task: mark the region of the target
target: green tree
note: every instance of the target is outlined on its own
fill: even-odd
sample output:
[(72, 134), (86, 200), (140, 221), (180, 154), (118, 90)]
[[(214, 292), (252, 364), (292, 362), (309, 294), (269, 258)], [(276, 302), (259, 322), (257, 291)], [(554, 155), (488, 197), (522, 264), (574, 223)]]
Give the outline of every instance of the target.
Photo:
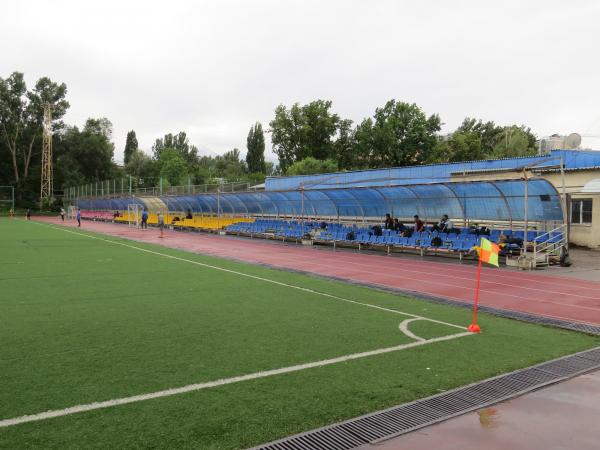
[(336, 133), (338, 124), (340, 119), (337, 115), (330, 112), (332, 101), (317, 100), (301, 107), (297, 102), (289, 110), (283, 105), (279, 105), (275, 111), (275, 118), (269, 123), (272, 136), (273, 149), (279, 160), (280, 167), (284, 171), (292, 164), (309, 156), (318, 159), (325, 159), (334, 157), (334, 150), (333, 139)]
[(312, 157), (308, 157), (296, 162), (289, 167), (286, 172), (286, 175), (307, 175), (336, 172), (338, 169), (338, 165), (336, 161), (330, 159), (322, 160), (318, 160)]
[(279, 166), (272, 162), (266, 160), (265, 165), (266, 169), (265, 170), (265, 174), (268, 176), (273, 176), (278, 175), (280, 174), (280, 170)]
[(330, 112), (332, 101), (316, 100), (302, 107), (302, 112), (305, 119), (302, 136), (305, 149), (304, 153), (307, 153), (316, 159), (323, 160), (334, 157), (334, 152), (333, 139), (336, 133), (339, 121), (339, 116)]
[(63, 125), (61, 120), (70, 105), (65, 99), (67, 89), (64, 83), (58, 84), (45, 77), (39, 79), (32, 90), (28, 91), (23, 74), (19, 72), (15, 72), (5, 79), (0, 78), (0, 160), (5, 162), (0, 170), (1, 181), (6, 184), (16, 184), (19, 197), (26, 191), (32, 195), (39, 189), (39, 185), (34, 187), (29, 179), (32, 167), (40, 168), (42, 133), (43, 109), (45, 104), (51, 104), (53, 119), (53, 129), (58, 131)]
[(374, 123), (372, 118), (366, 118), (361, 121), (354, 131), (354, 142), (352, 159), (354, 168), (365, 168), (378, 167), (379, 163), (375, 161), (374, 150)]
[(246, 161), (249, 173), (265, 173), (265, 157), (264, 159), (265, 144), (264, 133), (261, 124), (258, 122), (250, 128), (247, 138), (247, 148)]
[(142, 150), (137, 150), (131, 154), (125, 168), (127, 174), (137, 179), (156, 179), (159, 175), (159, 168), (158, 161), (155, 161), (147, 155)]
[(491, 154), (494, 148), (500, 139), (503, 132), (503, 128), (497, 125), (492, 121), (485, 122), (468, 117), (463, 120), (461, 125), (457, 128), (456, 132), (467, 133), (474, 133), (479, 136), (482, 150), (485, 155)]
[(529, 128), (523, 125), (498, 126), (492, 121), (485, 122), (471, 118), (466, 118), (456, 132), (474, 133), (479, 136), (483, 155), (482, 157), (491, 158), (499, 158), (532, 155), (537, 154), (536, 143), (536, 137)]
[(529, 128), (523, 126), (512, 125), (503, 128), (501, 136), (491, 152), (488, 156), (494, 158), (502, 158), (524, 156), (528, 156), (537, 154), (537, 149), (535, 145), (536, 138)]
[(109, 179), (115, 175), (116, 167), (113, 161), (114, 145), (111, 141), (112, 131), (112, 124), (108, 119), (104, 118), (95, 119), (89, 118), (81, 131), (75, 126), (66, 127), (54, 137), (53, 151), (56, 158), (55, 171), (55, 185), (60, 186), (68, 186)]
[(180, 132), (175, 135), (168, 133), (162, 138), (157, 139), (152, 147), (154, 158), (158, 160), (161, 158), (161, 153), (168, 148), (176, 150), (188, 164), (196, 166), (198, 162), (198, 152), (197, 148), (189, 143), (189, 140), (185, 132)]
[(339, 169), (346, 170), (352, 169), (360, 166), (357, 150), (356, 133), (352, 126), (352, 120), (346, 119), (339, 120), (338, 129), (338, 136), (334, 144), (334, 151), (337, 161)]
[(169, 148), (164, 148), (161, 152), (160, 157), (158, 161), (160, 166), (160, 176), (170, 184), (168, 185), (178, 185), (185, 184), (188, 174), (188, 166), (180, 152), (175, 149)]
[(224, 178), (225, 180), (230, 182), (239, 181), (243, 181), (246, 179), (247, 169), (246, 163), (241, 159), (239, 150), (235, 147), (234, 149), (225, 153), (221, 156), (217, 156), (215, 159), (215, 176), (220, 178)]
[(296, 103), (289, 110), (283, 105), (279, 105), (275, 111), (275, 118), (269, 123), (274, 153), (278, 156), (280, 166), (283, 172), (297, 160), (309, 155), (302, 155), (303, 151), (303, 141), (302, 134), (304, 119), (300, 105)]
[(457, 131), (448, 137), (440, 140), (436, 145), (430, 155), (428, 162), (433, 163), (455, 162), (485, 159), (485, 154), (482, 148), (481, 138), (476, 132), (465, 132)]
[(131, 157), (134, 153), (138, 151), (138, 143), (135, 131), (132, 130), (127, 133), (126, 139), (126, 143), (124, 151), (124, 163), (126, 166)]
[(427, 160), (438, 141), (437, 134), (441, 128), (441, 119), (435, 114), (428, 117), (416, 104), (412, 104), (390, 100), (384, 107), (376, 109), (372, 126), (365, 127), (363, 134), (370, 131), (371, 136), (362, 136), (367, 141), (363, 149), (368, 151), (369, 162), (371, 167), (405, 166), (419, 164)]

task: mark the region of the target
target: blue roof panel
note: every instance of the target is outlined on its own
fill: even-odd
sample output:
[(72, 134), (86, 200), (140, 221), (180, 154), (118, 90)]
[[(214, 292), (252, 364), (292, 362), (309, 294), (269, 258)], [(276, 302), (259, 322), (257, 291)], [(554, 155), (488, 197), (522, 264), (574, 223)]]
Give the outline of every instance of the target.
[(564, 150), (556, 150), (547, 155), (490, 160), (471, 161), (443, 164), (427, 165), (345, 172), (289, 177), (267, 177), (265, 184), (265, 190), (291, 190), (300, 188), (309, 189), (321, 189), (357, 186), (382, 186), (432, 183), (449, 181), (454, 173), (506, 169), (513, 169), (529, 166), (540, 168), (559, 165), (562, 155), (566, 169), (600, 166), (600, 151)]

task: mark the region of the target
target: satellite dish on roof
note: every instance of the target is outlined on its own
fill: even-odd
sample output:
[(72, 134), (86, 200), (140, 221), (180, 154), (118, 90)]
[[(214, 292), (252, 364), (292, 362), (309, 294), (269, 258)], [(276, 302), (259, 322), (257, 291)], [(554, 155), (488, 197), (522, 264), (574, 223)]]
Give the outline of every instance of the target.
[(572, 133), (566, 137), (565, 142), (567, 149), (574, 149), (578, 148), (581, 143), (582, 138), (580, 137), (582, 136), (577, 133)]

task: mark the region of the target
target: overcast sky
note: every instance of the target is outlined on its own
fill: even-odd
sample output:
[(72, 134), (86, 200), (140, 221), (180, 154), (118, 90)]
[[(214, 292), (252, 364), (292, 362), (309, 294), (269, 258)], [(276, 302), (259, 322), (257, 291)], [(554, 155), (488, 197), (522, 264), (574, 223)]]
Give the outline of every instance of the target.
[[(149, 152), (154, 139), (168, 132), (185, 131), (203, 153), (218, 154), (237, 146), (244, 154), (247, 131), (253, 122), (260, 121), (267, 128), (277, 104), (305, 103), (318, 98), (332, 100), (334, 112), (358, 122), (391, 98), (417, 103), (429, 114), (440, 113), (446, 132), (455, 128), (466, 115), (503, 124), (527, 124), (539, 135), (576, 132), (600, 136), (600, 57), (600, 2), (596, 1), (384, 1), (380, 0), (166, 1), (22, 1), (3, 2), (0, 18), (0, 76), (5, 77), (14, 71), (23, 71), (30, 86), (42, 75), (67, 84), (70, 109), (64, 120), (81, 126), (87, 117), (108, 117), (114, 125), (115, 159), (121, 161), (127, 130), (135, 129), (141, 148)], [(600, 139), (584, 138), (584, 145), (600, 148)], [(267, 157), (274, 160), (269, 144)]]

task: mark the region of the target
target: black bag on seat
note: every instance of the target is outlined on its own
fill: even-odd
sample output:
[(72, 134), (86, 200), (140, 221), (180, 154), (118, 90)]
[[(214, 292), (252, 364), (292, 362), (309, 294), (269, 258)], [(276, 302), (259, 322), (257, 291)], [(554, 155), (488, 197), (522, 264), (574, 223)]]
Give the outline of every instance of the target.
[(443, 244), (442, 240), (439, 236), (435, 236), (431, 241), (431, 246), (435, 247), (439, 247)]

